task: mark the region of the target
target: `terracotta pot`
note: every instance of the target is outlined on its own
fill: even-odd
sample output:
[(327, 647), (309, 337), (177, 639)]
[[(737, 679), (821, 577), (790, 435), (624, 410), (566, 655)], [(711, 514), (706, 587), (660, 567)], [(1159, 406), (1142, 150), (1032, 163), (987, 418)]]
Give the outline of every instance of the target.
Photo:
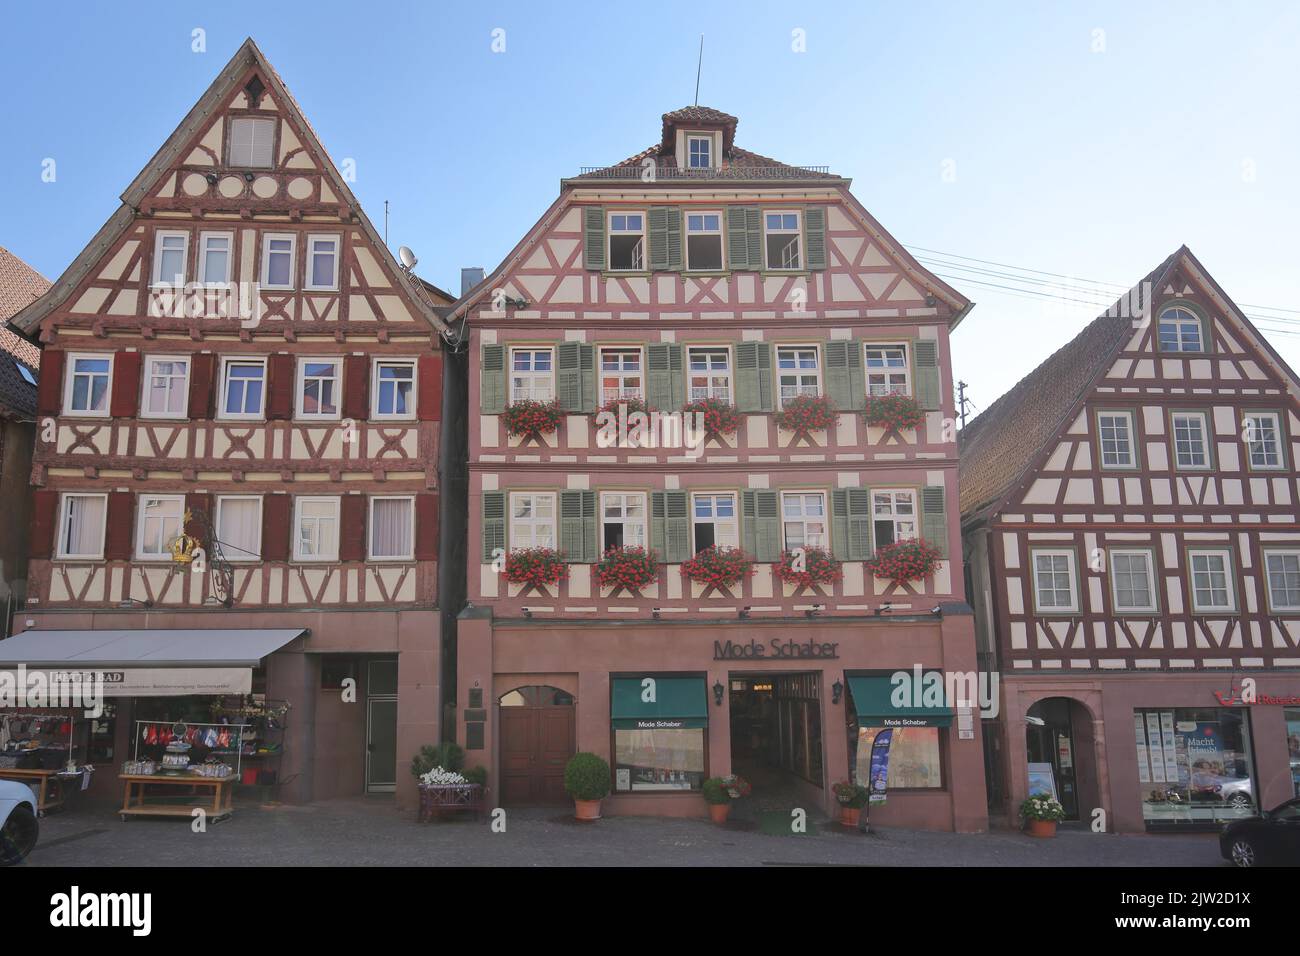
[(1027, 832), (1030, 836), (1040, 838), (1050, 838), (1056, 836), (1057, 826), (1057, 822), (1052, 820), (1028, 820)]
[(728, 819), (731, 807), (730, 802), (718, 804), (709, 804), (709, 810), (710, 816), (713, 822), (720, 825), (726, 823)]
[(839, 823), (843, 826), (856, 829), (859, 825), (861, 808), (858, 808), (841, 805), (840, 810)]
[(600, 819), (600, 812), (601, 802), (599, 799), (595, 800), (581, 800), (575, 798), (574, 802), (575, 806), (575, 815), (576, 819), (586, 821), (592, 821)]

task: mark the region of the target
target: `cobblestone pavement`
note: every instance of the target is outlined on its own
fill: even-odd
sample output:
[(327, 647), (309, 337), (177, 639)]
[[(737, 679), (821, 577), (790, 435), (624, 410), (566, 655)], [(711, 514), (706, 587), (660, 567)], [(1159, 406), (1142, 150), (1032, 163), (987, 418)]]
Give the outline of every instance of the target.
[(509, 811), (504, 833), (493, 833), (488, 823), (469, 820), (417, 825), (413, 813), (399, 813), (388, 798), (325, 801), (305, 806), (238, 806), (232, 818), (209, 826), (206, 833), (193, 833), (187, 819), (132, 819), (124, 823), (109, 806), (82, 806), (42, 819), (41, 839), (25, 866), (271, 866), (284, 865), (339, 866), (385, 865), (748, 866), (754, 865), (977, 866), (1223, 866), (1214, 834), (1102, 836), (1085, 831), (1062, 830), (1054, 840), (1038, 840), (1005, 830), (973, 835), (892, 830), (858, 834), (821, 821), (810, 822), (807, 835), (772, 836), (741, 824), (722, 828), (705, 821), (656, 818), (610, 817), (593, 824), (578, 824), (566, 816), (563, 808)]

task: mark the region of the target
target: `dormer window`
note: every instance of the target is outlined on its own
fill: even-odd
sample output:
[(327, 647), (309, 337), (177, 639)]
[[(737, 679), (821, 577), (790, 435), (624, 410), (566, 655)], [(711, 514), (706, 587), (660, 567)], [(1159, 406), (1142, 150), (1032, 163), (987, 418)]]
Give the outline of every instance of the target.
[(712, 156), (712, 147), (713, 137), (709, 135), (688, 135), (687, 139), (688, 151), (688, 165), (690, 169), (709, 169), (713, 167)]
[(641, 213), (616, 213), (609, 216), (609, 233), (608, 268), (612, 271), (642, 271), (645, 267), (645, 216)]
[(238, 117), (231, 120), (230, 128), (230, 141), (228, 151), (228, 164), (233, 167), (246, 168), (271, 168), (273, 164), (273, 147), (276, 120), (271, 118), (249, 117)]

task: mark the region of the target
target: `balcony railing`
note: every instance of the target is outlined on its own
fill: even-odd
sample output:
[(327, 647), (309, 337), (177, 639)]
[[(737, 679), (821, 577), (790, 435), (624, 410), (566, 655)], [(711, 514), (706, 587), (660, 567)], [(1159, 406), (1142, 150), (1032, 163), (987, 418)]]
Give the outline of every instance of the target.
[[(796, 180), (812, 176), (817, 177), (830, 175), (829, 167), (825, 166), (731, 166), (703, 169), (693, 169), (668, 166), (655, 168), (647, 181), (700, 179), (710, 180)], [(595, 179), (628, 180), (642, 180), (647, 174), (647, 168), (639, 164), (613, 166), (585, 166), (580, 168), (579, 176)]]

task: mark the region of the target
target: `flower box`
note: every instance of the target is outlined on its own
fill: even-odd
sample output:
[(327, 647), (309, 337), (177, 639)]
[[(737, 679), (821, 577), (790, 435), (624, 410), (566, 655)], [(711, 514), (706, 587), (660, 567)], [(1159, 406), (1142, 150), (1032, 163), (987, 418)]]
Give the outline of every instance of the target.
[(531, 399), (526, 399), (508, 404), (502, 414), (502, 419), (508, 435), (528, 440), (556, 432), (564, 416), (557, 399), (547, 402)]
[(840, 562), (826, 549), (818, 548), (804, 548), (782, 553), (779, 563), (772, 569), (775, 576), (786, 584), (799, 589), (826, 584), (832, 584), (842, 578), (842, 570)]
[(867, 425), (883, 428), (886, 433), (919, 428), (925, 423), (926, 415), (913, 396), (897, 393), (875, 396), (868, 396), (863, 416)]
[(741, 414), (736, 406), (717, 398), (706, 398), (687, 403), (682, 409), (683, 416), (703, 415), (703, 430), (706, 440), (716, 440), (721, 442), (725, 437), (736, 434), (741, 424)]
[(837, 420), (837, 412), (830, 398), (824, 395), (799, 395), (789, 400), (775, 413), (774, 418), (779, 428), (793, 433), (798, 437), (807, 438), (815, 431), (824, 431), (834, 426)]
[(740, 548), (709, 546), (681, 564), (681, 574), (690, 580), (704, 586), (704, 590), (729, 588), (740, 582), (753, 573), (753, 559)]
[(597, 579), (602, 587), (612, 589), (614, 593), (621, 591), (632, 593), (639, 591), (657, 579), (658, 563), (654, 552), (641, 546), (608, 548), (596, 568)]
[(506, 581), (513, 584), (525, 585), (527, 589), (542, 588), (558, 584), (567, 577), (568, 567), (562, 554), (555, 549), (540, 547), (510, 551), (505, 558), (505, 566), (502, 573)]
[(877, 549), (876, 554), (865, 562), (865, 566), (876, 578), (888, 580), (897, 585), (926, 579), (934, 574), (943, 558), (938, 548), (921, 538), (901, 540)]

